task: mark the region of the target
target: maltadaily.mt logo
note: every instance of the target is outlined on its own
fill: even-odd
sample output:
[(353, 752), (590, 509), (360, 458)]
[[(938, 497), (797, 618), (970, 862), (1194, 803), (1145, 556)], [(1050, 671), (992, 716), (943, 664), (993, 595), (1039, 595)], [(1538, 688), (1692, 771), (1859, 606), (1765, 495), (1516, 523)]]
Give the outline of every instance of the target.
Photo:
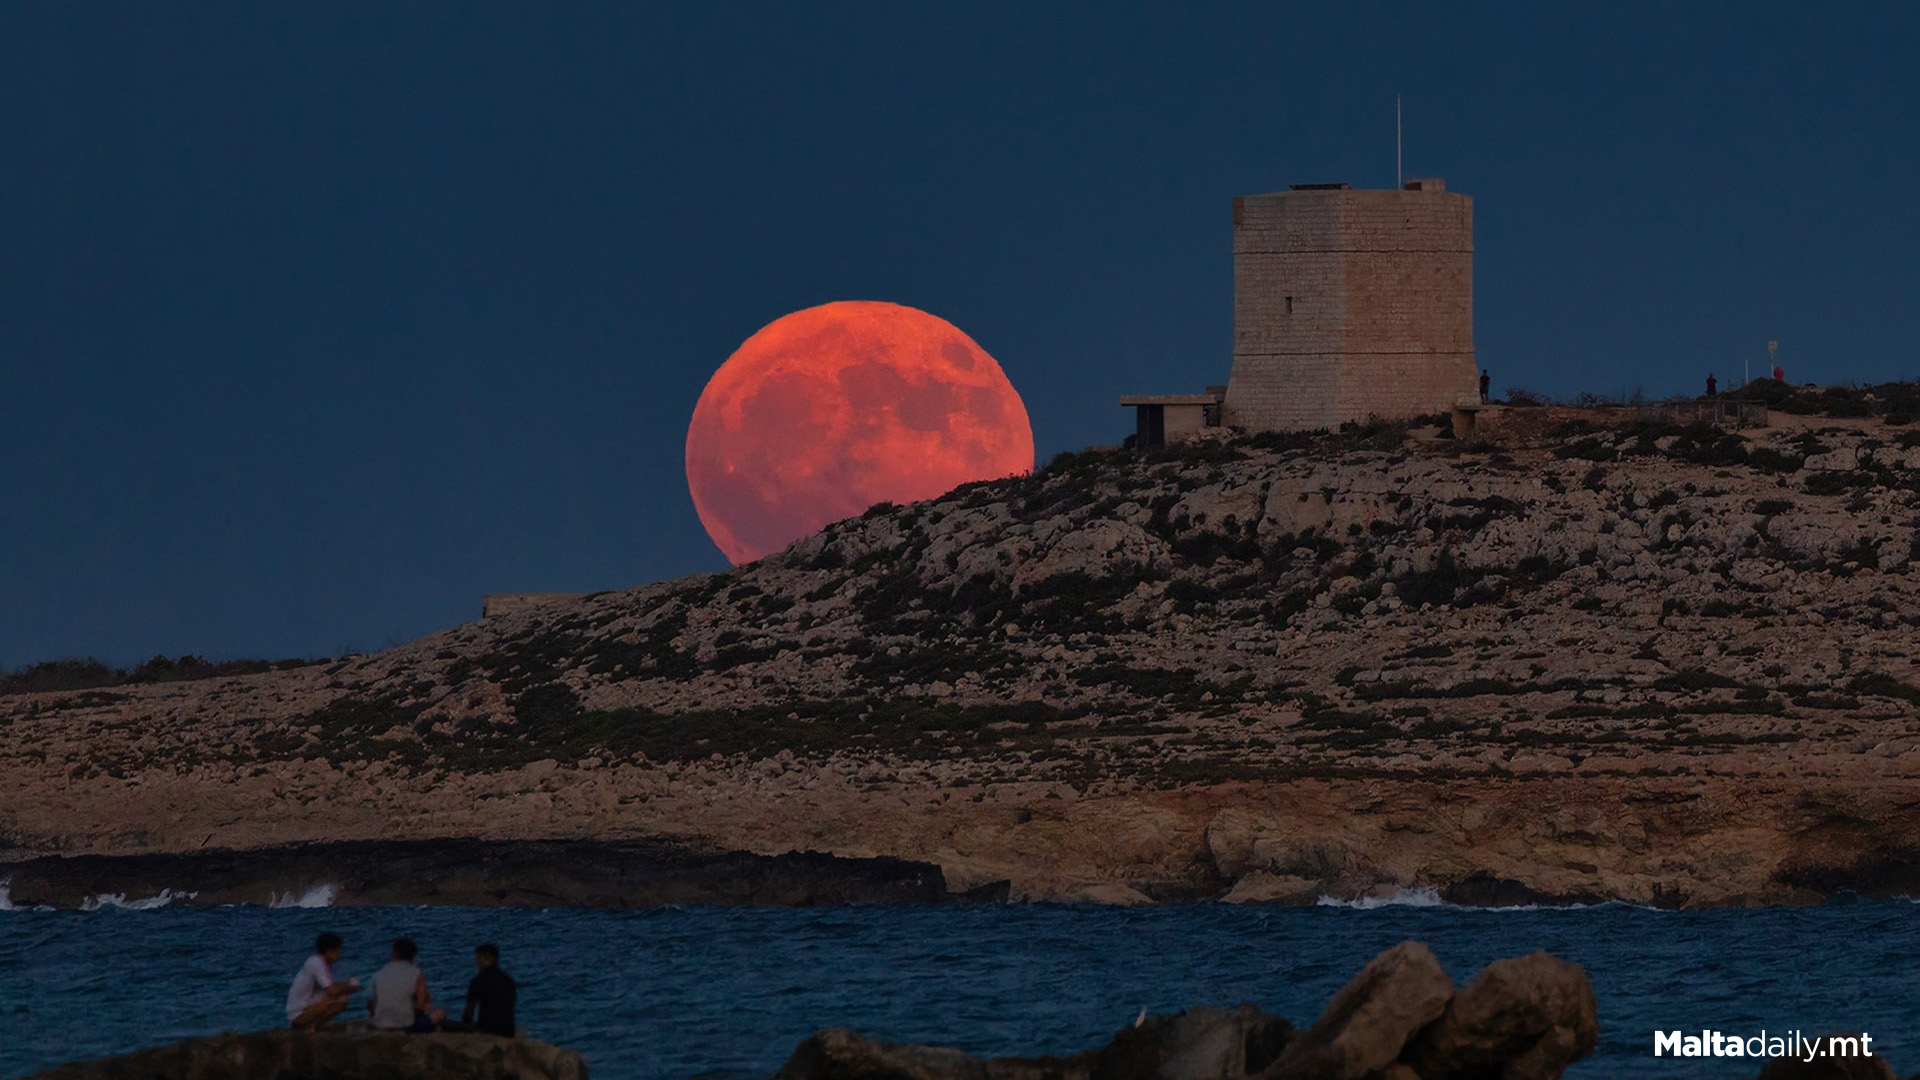
[(1712, 1030), (1703, 1030), (1697, 1035), (1674, 1031), (1655, 1031), (1654, 1036), (1654, 1056), (1695, 1057), (1792, 1057), (1807, 1061), (1822, 1057), (1872, 1057), (1871, 1036), (1863, 1033), (1858, 1036), (1835, 1035), (1808, 1039), (1797, 1029), (1780, 1036), (1768, 1036), (1764, 1029), (1759, 1035), (1743, 1038)]

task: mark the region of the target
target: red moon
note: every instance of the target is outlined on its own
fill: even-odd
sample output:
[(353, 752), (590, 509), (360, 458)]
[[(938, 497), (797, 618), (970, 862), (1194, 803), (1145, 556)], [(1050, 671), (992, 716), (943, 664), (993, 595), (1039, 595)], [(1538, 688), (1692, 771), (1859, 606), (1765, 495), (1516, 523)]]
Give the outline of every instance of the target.
[(686, 474), (697, 513), (712, 539), (734, 565), (751, 562), (883, 501), (903, 503), (936, 497), (963, 483), (1030, 472), (1035, 456), (1026, 407), (994, 359), (953, 324), (911, 307), (876, 301), (838, 301), (786, 315), (753, 334), (713, 375), (696, 405), (686, 441)]

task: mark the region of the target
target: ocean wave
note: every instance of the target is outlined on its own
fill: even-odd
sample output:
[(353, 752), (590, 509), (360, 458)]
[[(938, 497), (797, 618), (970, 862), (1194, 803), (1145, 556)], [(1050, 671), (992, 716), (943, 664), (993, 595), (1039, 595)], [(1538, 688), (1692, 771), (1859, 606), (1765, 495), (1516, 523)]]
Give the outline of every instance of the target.
[(96, 911), (112, 908), (137, 911), (154, 910), (166, 907), (176, 899), (190, 900), (198, 896), (197, 892), (176, 892), (168, 888), (163, 888), (160, 893), (154, 896), (129, 900), (125, 893), (103, 893), (83, 899), (81, 906), (82, 911)]
[(1614, 899), (1591, 903), (1545, 904), (1541, 903), (1491, 906), (1455, 904), (1445, 901), (1436, 887), (1422, 886), (1411, 888), (1400, 888), (1388, 896), (1365, 896), (1354, 898), (1341, 898), (1324, 895), (1316, 900), (1318, 906), (1365, 910), (1374, 910), (1392, 907), (1440, 908), (1458, 911), (1491, 912), (1557, 912), (1580, 911), (1610, 908), (1623, 908), (1655, 912), (1666, 912), (1672, 909)]
[(1364, 896), (1356, 898), (1344, 899), (1323, 895), (1316, 900), (1318, 906), (1347, 908), (1361, 910), (1372, 910), (1387, 907), (1453, 907), (1441, 899), (1437, 888), (1430, 886), (1422, 886), (1414, 888), (1400, 888), (1388, 896)]
[[(199, 892), (164, 888), (156, 895), (130, 899), (126, 893), (101, 893), (81, 899), (80, 910), (90, 912), (111, 909), (131, 911), (146, 911), (162, 909), (177, 901), (189, 901), (198, 898)], [(269, 893), (268, 907), (278, 909), (315, 909), (332, 907), (337, 895), (337, 887), (331, 884), (320, 884), (299, 892)], [(0, 879), (0, 912), (29, 911), (51, 911), (56, 909), (44, 905), (24, 906), (16, 904), (12, 899), (9, 879)]]
[(271, 893), (268, 907), (273, 908), (293, 908), (310, 909), (332, 907), (338, 891), (335, 886), (325, 883), (311, 887), (297, 895), (291, 890), (285, 894)]

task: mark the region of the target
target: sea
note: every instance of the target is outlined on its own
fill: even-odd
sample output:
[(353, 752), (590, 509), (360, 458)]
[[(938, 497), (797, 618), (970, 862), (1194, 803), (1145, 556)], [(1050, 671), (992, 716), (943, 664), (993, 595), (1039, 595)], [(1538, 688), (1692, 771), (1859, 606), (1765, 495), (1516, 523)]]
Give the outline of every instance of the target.
[(521, 990), (520, 1018), (530, 1036), (580, 1050), (596, 1080), (770, 1077), (809, 1032), (838, 1026), (886, 1040), (957, 1046), (980, 1055), (1066, 1054), (1102, 1045), (1140, 1014), (1253, 1002), (1302, 1026), (1376, 953), (1408, 938), (1428, 943), (1458, 984), (1495, 959), (1543, 949), (1586, 967), (1598, 997), (1602, 1036), (1596, 1052), (1567, 1072), (1572, 1079), (1754, 1076), (1763, 1062), (1733, 1058), (1654, 1058), (1656, 1029), (1748, 1036), (1864, 1031), (1901, 1076), (1920, 1071), (1920, 904), (1843, 897), (1817, 907), (1668, 912), (1615, 903), (1581, 908), (1461, 909), (1419, 890), (1387, 900), (1286, 908), (1204, 904), (1128, 908), (1039, 904), (820, 908), (684, 907), (626, 910), (333, 907), (322, 889), (257, 906), (191, 907), (175, 897), (99, 897), (85, 910), (0, 910), (0, 1078), (212, 1033), (283, 1026), (286, 989), (319, 931), (336, 931), (348, 942), (338, 974), (372, 975), (393, 937), (414, 937), (436, 1000), (459, 1002), (477, 942), (494, 941)]

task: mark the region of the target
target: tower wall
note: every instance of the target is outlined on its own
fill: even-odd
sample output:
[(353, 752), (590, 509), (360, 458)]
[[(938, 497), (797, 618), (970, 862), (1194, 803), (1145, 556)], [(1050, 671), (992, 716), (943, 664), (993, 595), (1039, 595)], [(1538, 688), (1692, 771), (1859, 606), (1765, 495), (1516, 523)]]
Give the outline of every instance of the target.
[(1256, 430), (1334, 428), (1346, 420), (1364, 421), (1369, 415), (1395, 419), (1449, 410), (1461, 397), (1477, 396), (1477, 371), (1472, 342), (1472, 226), (1470, 197), (1438, 190), (1361, 191), (1294, 190), (1234, 200), (1235, 325), (1233, 365), (1223, 408), (1225, 423)]

